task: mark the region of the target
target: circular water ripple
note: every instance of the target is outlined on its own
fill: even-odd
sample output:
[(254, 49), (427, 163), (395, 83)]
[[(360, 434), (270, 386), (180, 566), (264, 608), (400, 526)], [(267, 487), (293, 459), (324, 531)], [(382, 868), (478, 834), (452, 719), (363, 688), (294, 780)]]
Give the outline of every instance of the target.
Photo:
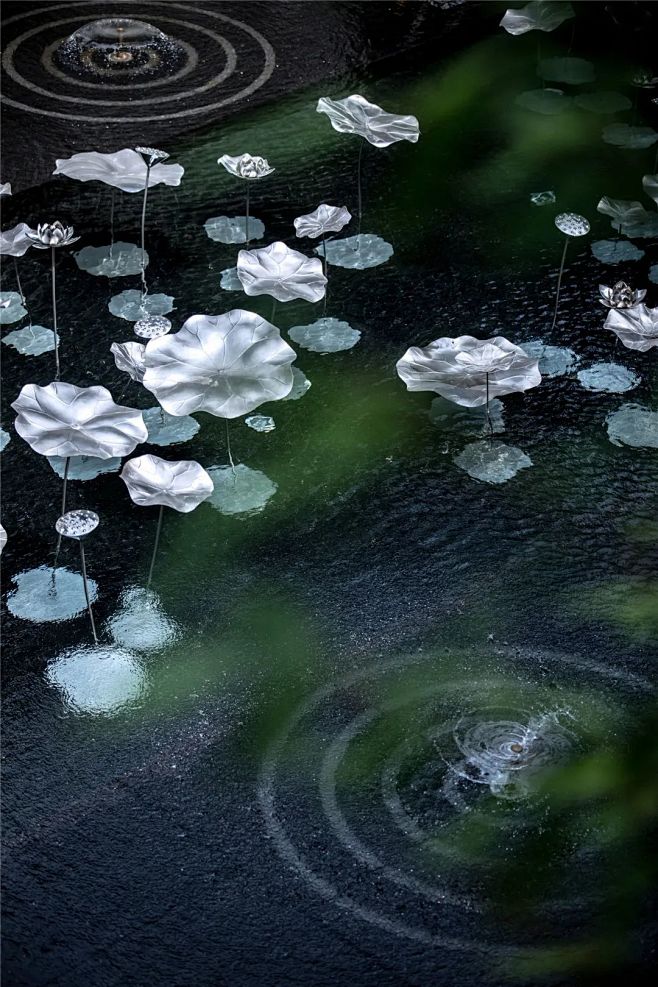
[[(275, 67), (275, 52), (266, 38), (247, 23), (224, 14), (188, 3), (158, 0), (144, 0), (140, 5), (140, 15), (148, 18), (179, 44), (183, 53), (183, 65), (175, 75), (151, 81), (139, 81), (140, 98), (135, 98), (133, 87), (114, 84), (104, 77), (95, 83), (61, 72), (53, 56), (58, 46), (77, 29), (98, 17), (99, 9), (106, 6), (104, 0), (87, 0), (72, 10), (68, 3), (54, 3), (35, 8), (7, 19), (4, 26), (14, 35), (6, 45), (2, 61), (4, 73), (3, 101), (14, 108), (55, 119), (108, 123), (126, 123), (196, 118), (248, 98), (268, 81)], [(117, 2), (112, 16), (134, 16), (133, 4)]]
[[(643, 679), (570, 655), (513, 652), (478, 659), (418, 654), (367, 667), (322, 687), (298, 707), (266, 754), (260, 775), (258, 795), (267, 834), (284, 862), (317, 894), (333, 906), (381, 929), (417, 942), (498, 955), (527, 951), (533, 945), (517, 941), (518, 930), (495, 922), (482, 895), (483, 877), (491, 868), (490, 856), (513, 854), (516, 840), (548, 820), (549, 798), (538, 789), (544, 774), (574, 754), (603, 746), (623, 705), (652, 689)], [(575, 839), (559, 889), (542, 904), (548, 920), (597, 897), (590, 828), (574, 825)], [(488, 849), (476, 851), (463, 838), (476, 812), (492, 835)]]

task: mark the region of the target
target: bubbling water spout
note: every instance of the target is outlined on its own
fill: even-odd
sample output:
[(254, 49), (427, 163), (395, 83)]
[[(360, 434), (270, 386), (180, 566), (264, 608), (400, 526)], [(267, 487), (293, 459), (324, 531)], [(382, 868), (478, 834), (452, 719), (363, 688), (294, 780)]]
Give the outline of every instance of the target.
[(60, 68), (72, 75), (93, 78), (104, 77), (118, 83), (131, 83), (145, 77), (166, 77), (178, 71), (185, 62), (186, 54), (184, 47), (152, 25), (142, 21), (128, 18), (107, 18), (87, 24), (77, 30), (56, 49), (55, 58)]

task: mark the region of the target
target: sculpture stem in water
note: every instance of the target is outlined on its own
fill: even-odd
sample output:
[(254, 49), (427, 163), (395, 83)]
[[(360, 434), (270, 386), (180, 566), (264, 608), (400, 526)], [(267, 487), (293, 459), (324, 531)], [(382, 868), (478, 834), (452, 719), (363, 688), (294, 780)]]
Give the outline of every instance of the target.
[[(14, 268), (17, 285), (23, 307), (27, 308), (26, 303), (26, 299), (22, 287), (19, 271), (18, 262), (16, 257), (13, 257)], [(30, 319), (30, 325), (31, 323), (31, 317)]]
[(360, 235), (361, 231), (362, 211), (362, 164), (363, 142), (361, 139), (360, 143), (357, 166), (357, 184), (358, 206), (358, 234)]
[(147, 163), (146, 179), (145, 184), (141, 220), (141, 275), (143, 291), (143, 296), (147, 295), (147, 286), (145, 274), (145, 229), (146, 211), (151, 165)]
[(112, 186), (111, 193), (110, 224), (111, 236), (110, 250), (109, 255), (111, 259), (113, 255), (114, 237), (114, 227), (115, 205), (115, 201), (116, 189)]
[(153, 552), (150, 565), (147, 584), (147, 589), (150, 588), (159, 543), (163, 520), (164, 509), (164, 505), (160, 505), (157, 527)]
[(55, 360), (56, 372), (55, 379), (59, 381), (60, 375), (59, 344), (57, 321), (56, 290), (55, 252), (55, 247), (51, 245), (51, 283), (52, 301), (53, 327), (55, 347)]
[(226, 425), (226, 431), (227, 451), (229, 462), (234, 475), (235, 475), (235, 465), (232, 457), (231, 450), (230, 442), (229, 423), (229, 418), (225, 419)]
[[(68, 476), (70, 464), (70, 456), (65, 458), (65, 462), (61, 506), (60, 516), (63, 516), (66, 512), (67, 486)], [(57, 541), (52, 572), (52, 580), (54, 585), (55, 575), (59, 553), (61, 548), (62, 534), (58, 533)]]
[(566, 237), (559, 270), (553, 319), (551, 327), (551, 331), (555, 328), (557, 317), (560, 293), (561, 284), (565, 261), (569, 239)]
[[(322, 239), (322, 266), (323, 274), (326, 279), (327, 276), (327, 269), (326, 246), (326, 238), (323, 234)], [(327, 303), (327, 286), (325, 286), (324, 302), (323, 307), (323, 315), (326, 315)]]
[(486, 417), (490, 432), (490, 438), (493, 438), (494, 434), (494, 429), (493, 424), (490, 413), (489, 381), (489, 373), (486, 373), (486, 406), (485, 404), (486, 412)]
[(89, 595), (86, 568), (84, 548), (82, 539), (79, 540), (83, 584), (86, 603), (90, 619), (94, 643), (98, 645), (98, 638)]
[(246, 203), (245, 228), (245, 241), (248, 245), (249, 241), (249, 219), (250, 197), (250, 186), (247, 182)]

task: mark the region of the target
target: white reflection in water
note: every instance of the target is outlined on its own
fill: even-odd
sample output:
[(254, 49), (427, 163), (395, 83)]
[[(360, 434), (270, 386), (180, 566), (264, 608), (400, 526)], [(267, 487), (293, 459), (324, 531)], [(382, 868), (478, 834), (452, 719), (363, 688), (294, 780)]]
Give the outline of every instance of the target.
[(519, 471), (532, 466), (532, 460), (519, 448), (507, 445), (499, 441), (483, 440), (468, 445), (453, 460), (458, 467), (462, 469), (475, 479), (494, 484), (502, 483), (514, 477)]
[(101, 715), (110, 715), (135, 702), (143, 695), (147, 685), (146, 672), (138, 657), (127, 650), (111, 645), (101, 645), (69, 649), (52, 660), (45, 670), (46, 681), (59, 690), (65, 703), (73, 712)]
[(179, 626), (162, 611), (158, 595), (154, 591), (140, 587), (131, 587), (123, 591), (120, 600), (120, 610), (107, 621), (108, 632), (115, 642), (121, 645), (138, 650), (154, 650), (162, 648), (175, 640), (179, 634)]
[(243, 464), (237, 464), (233, 470), (230, 466), (218, 466), (210, 468), (208, 472), (214, 482), (214, 491), (208, 501), (214, 508), (227, 515), (242, 515), (246, 516), (261, 512), (277, 490), (277, 485), (260, 471), (251, 469)]
[[(345, 268), (362, 270), (381, 265), (390, 259), (394, 252), (393, 246), (382, 238), (373, 234), (361, 234), (341, 239), (326, 241), (326, 259), (328, 264)], [(314, 249), (318, 255), (323, 256), (325, 252), (325, 248), (322, 244)]]
[[(16, 588), (7, 596), (7, 607), (14, 616), (37, 623), (69, 620), (86, 611), (86, 605), (82, 575), (65, 567), (58, 567), (55, 571), (53, 580), (53, 569), (49, 566), (43, 566), (17, 574), (13, 578)], [(88, 577), (88, 587), (91, 604), (98, 598), (98, 586), (94, 579)]]
[[(104, 276), (110, 278), (141, 274), (142, 266), (142, 251), (139, 245), (118, 241), (111, 245), (97, 247), (87, 246), (74, 255), (78, 268), (95, 276)], [(144, 250), (144, 267), (148, 266), (149, 261), (148, 252)]]

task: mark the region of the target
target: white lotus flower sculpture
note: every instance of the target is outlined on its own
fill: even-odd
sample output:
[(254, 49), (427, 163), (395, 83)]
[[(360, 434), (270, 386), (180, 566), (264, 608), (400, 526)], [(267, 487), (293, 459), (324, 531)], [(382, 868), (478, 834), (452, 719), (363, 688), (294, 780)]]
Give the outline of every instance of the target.
[(490, 429), (494, 433), (487, 406), (492, 398), (515, 392), (521, 392), (536, 386), (541, 382), (537, 359), (531, 358), (519, 347), (500, 336), (481, 341), (471, 336), (466, 335), (455, 338), (441, 337), (424, 348), (411, 346), (396, 364), (397, 373), (410, 391), (432, 391), (463, 407), (486, 406)]
[(110, 349), (114, 357), (115, 363), (118, 369), (128, 374), (132, 380), (141, 383), (145, 374), (144, 354), (146, 346), (137, 342), (129, 341), (124, 343), (112, 343)]
[(247, 180), (246, 193), (245, 240), (249, 244), (250, 181), (259, 180), (273, 173), (275, 170), (266, 159), (260, 156), (253, 156), (247, 152), (237, 156), (223, 155), (217, 159), (217, 163), (223, 166), (232, 176)]
[(376, 147), (383, 148), (403, 139), (415, 143), (419, 138), (419, 123), (415, 116), (388, 113), (375, 104), (371, 103), (360, 95), (353, 95), (340, 100), (334, 100), (327, 97), (320, 98), (317, 105), (317, 112), (326, 114), (335, 130), (345, 133), (356, 134), (364, 138)]
[(140, 506), (160, 506), (158, 524), (147, 584), (150, 588), (158, 546), (165, 506), (183, 513), (190, 513), (213, 493), (214, 485), (210, 476), (197, 461), (167, 461), (153, 455), (145, 455), (128, 461), (124, 466), (120, 475), (126, 486), (133, 502)]
[(53, 175), (62, 175), (82, 182), (97, 181), (129, 193), (144, 192), (146, 180), (148, 176), (148, 188), (161, 184), (178, 187), (184, 174), (184, 168), (177, 164), (168, 164), (156, 163), (152, 166), (148, 167), (143, 155), (133, 148), (127, 148), (111, 153), (103, 153), (94, 151), (77, 153), (66, 159), (57, 159)]
[(550, 32), (554, 30), (564, 22), (574, 16), (574, 11), (571, 3), (554, 0), (531, 0), (525, 7), (508, 9), (500, 22), (500, 26), (504, 28), (509, 34), (516, 36), (535, 30)]
[(658, 345), (658, 308), (651, 309), (642, 303), (622, 310), (613, 309), (609, 312), (603, 327), (612, 330), (627, 348), (644, 352)]
[(266, 294), (281, 302), (287, 302), (297, 299), (302, 299), (312, 302), (318, 302), (324, 296), (327, 280), (323, 273), (322, 262), (317, 258), (308, 258), (303, 254), (287, 247), (285, 243), (277, 241), (267, 247), (255, 250), (240, 250), (238, 255), (237, 274), (246, 294), (252, 296)]
[(625, 282), (619, 281), (612, 287), (603, 285), (599, 285), (600, 301), (605, 307), (613, 309), (627, 309), (633, 307), (643, 300), (647, 293), (647, 289), (633, 289)]
[(255, 313), (239, 309), (217, 316), (195, 315), (187, 320), (179, 332), (151, 340), (146, 346), (144, 386), (153, 393), (167, 413), (177, 416), (184, 416), (196, 411), (206, 411), (216, 416), (230, 419), (245, 415), (266, 401), (287, 397), (293, 386), (292, 362), (297, 358), (295, 352), (281, 337), (277, 328)]
[(51, 255), (51, 297), (53, 324), (56, 379), (58, 380), (60, 375), (59, 342), (59, 335), (57, 321), (56, 268), (56, 249), (61, 247), (69, 246), (81, 238), (74, 235), (74, 227), (64, 226), (61, 222), (57, 221), (51, 224), (38, 224), (37, 230), (27, 230), (26, 235), (36, 249), (50, 249)]
[(328, 232), (340, 232), (353, 218), (347, 208), (343, 206), (339, 207), (321, 204), (313, 212), (298, 217), (293, 221), (297, 237), (324, 238)]

